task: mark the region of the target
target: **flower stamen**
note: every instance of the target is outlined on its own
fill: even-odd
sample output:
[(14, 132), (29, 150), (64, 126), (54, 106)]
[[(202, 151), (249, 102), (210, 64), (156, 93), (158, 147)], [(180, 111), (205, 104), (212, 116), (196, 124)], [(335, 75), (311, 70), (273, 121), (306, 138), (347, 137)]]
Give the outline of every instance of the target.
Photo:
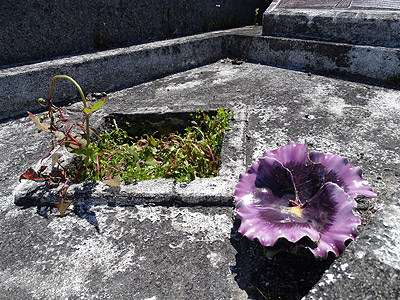
[(299, 217), (303, 216), (302, 215), (303, 209), (302, 210), (301, 206), (298, 206), (288, 209), (288, 212), (292, 213), (298, 216)]

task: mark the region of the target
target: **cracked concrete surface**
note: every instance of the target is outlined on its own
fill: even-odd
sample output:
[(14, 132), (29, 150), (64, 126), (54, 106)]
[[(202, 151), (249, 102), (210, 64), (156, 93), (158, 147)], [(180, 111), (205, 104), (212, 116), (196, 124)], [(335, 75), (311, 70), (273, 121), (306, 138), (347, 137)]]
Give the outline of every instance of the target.
[[(254, 281), (256, 272), (251, 263), (252, 248), (236, 235), (232, 207), (172, 207), (139, 205), (130, 207), (78, 204), (62, 219), (54, 212), (42, 218), (35, 207), (22, 208), (14, 205), (12, 194), (21, 172), (38, 161), (47, 148), (49, 136), (36, 132), (27, 117), (3, 120), (0, 129), (1, 210), (0, 225), (0, 299), (261, 299), (268, 291), (276, 273), (263, 274), (261, 281)], [(290, 141), (307, 142), (312, 150), (342, 155), (364, 170), (364, 175), (378, 196), (366, 212), (378, 211), (360, 235), (327, 271), (308, 275), (313, 281), (304, 283), (304, 278), (293, 275), (293, 286), (299, 286), (299, 293), (287, 294), (294, 299), (304, 296), (309, 299), (397, 299), (399, 291), (396, 283), (400, 270), (396, 261), (399, 224), (397, 216), (394, 212), (398, 210), (398, 194), (395, 194), (399, 185), (400, 146), (398, 121), (400, 117), (400, 91), (253, 63), (232, 64), (232, 60), (222, 60), (215, 63), (158, 79), (110, 94), (104, 108), (107, 113), (118, 111), (155, 111), (162, 107), (176, 111), (201, 108), (212, 109), (240, 104), (245, 107), (247, 127), (246, 142), (246, 165), (248, 166), (266, 150), (281, 146)], [(258, 268), (270, 270), (270, 262), (261, 260)]]

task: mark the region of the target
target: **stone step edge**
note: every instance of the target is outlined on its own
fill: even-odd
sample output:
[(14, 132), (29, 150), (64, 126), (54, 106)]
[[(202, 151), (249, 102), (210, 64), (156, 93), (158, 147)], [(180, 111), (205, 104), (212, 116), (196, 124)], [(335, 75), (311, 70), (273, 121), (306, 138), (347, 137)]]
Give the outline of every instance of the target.
[(340, 43), (347, 43), (360, 45), (379, 46), (395, 48), (400, 47), (400, 11), (350, 10), (337, 9), (333, 10), (311, 9), (269, 9), (263, 15), (263, 27), (262, 34), (276, 36), (317, 40), (322, 40)]

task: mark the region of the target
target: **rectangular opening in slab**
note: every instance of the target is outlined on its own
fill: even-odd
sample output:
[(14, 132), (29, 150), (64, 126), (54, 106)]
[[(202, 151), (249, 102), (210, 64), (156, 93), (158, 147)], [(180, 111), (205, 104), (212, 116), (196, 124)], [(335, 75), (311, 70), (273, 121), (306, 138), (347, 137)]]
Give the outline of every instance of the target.
[[(131, 180), (123, 180), (119, 186), (110, 186), (103, 180), (99, 180), (95, 183), (91, 180), (86, 180), (79, 182), (69, 182), (64, 198), (76, 202), (81, 201), (95, 203), (105, 203), (129, 205), (144, 204), (158, 204), (167, 205), (172, 203), (186, 205), (233, 205), (233, 191), (239, 175), (244, 169), (246, 154), (244, 147), (246, 121), (243, 106), (236, 107), (232, 106), (229, 113), (234, 113), (234, 117), (229, 120), (230, 129), (225, 131), (219, 154), (215, 152), (213, 157), (219, 156), (218, 168), (216, 174), (208, 175), (202, 177), (197, 176), (192, 180), (178, 179), (171, 176), (160, 176), (153, 179), (135, 178)], [(142, 114), (123, 114), (119, 113), (103, 116), (96, 127), (100, 133), (100, 127), (116, 131), (115, 124), (120, 131), (130, 130), (126, 123), (135, 124), (146, 124), (138, 126), (133, 136), (136, 142), (159, 143), (157, 139), (150, 139), (148, 134), (165, 131), (164, 139), (179, 132), (186, 134), (194, 134), (198, 131), (194, 127), (201, 128), (199, 120), (195, 119), (197, 126), (191, 122), (190, 114), (197, 115), (196, 111), (188, 112), (170, 112)], [(53, 187), (45, 182), (39, 182), (28, 180), (22, 180), (15, 192), (15, 203), (19, 205), (38, 205), (58, 202), (63, 183)], [(130, 144), (122, 142), (119, 149), (132, 156), (135, 161), (131, 166), (132, 170), (138, 164), (143, 174), (147, 174), (150, 169), (158, 164), (162, 164), (162, 160), (156, 162), (134, 157), (139, 154), (133, 146), (135, 141)], [(63, 147), (54, 150), (52, 155), (45, 160), (40, 162), (34, 167), (35, 171), (42, 169), (45, 165), (47, 170), (52, 170), (52, 156), (59, 152), (60, 162), (65, 165), (70, 161), (72, 154)], [(98, 161), (104, 160), (110, 162), (115, 153), (100, 153), (104, 150), (99, 151), (90, 155)], [(191, 147), (193, 155), (195, 147), (204, 152), (204, 156), (208, 155), (209, 147), (205, 144), (196, 147), (189, 140), (186, 145)], [(205, 111), (211, 118), (219, 116), (214, 110)], [(122, 166), (112, 162), (108, 167), (111, 171)], [(175, 164), (175, 158), (173, 155), (164, 161), (169, 164)], [(196, 155), (193, 164), (197, 164), (202, 158)], [(183, 166), (191, 172), (189, 163), (182, 162)], [(148, 169), (141, 167), (147, 164), (151, 167)], [(212, 161), (209, 156), (207, 163)], [(157, 111), (149, 108), (148, 111)], [(192, 126), (188, 131), (187, 126)], [(209, 123), (214, 121), (208, 119)], [(154, 153), (148, 152), (150, 156)], [(183, 153), (183, 149), (178, 152)], [(185, 156), (190, 156), (190, 152)], [(159, 139), (164, 135), (160, 135)]]
[(124, 182), (162, 178), (172, 178), (181, 182), (189, 182), (197, 178), (217, 177), (220, 166), (220, 154), (225, 133), (229, 128), (229, 120), (234, 115), (225, 109), (219, 109), (215, 111), (206, 111), (154, 114), (113, 114), (105, 117), (105, 125), (106, 131), (99, 135), (98, 142), (98, 160), (103, 170), (102, 175), (106, 177), (120, 176)]
[[(193, 116), (199, 112), (193, 111), (191, 112), (178, 112), (160, 113), (138, 114), (111, 114), (105, 118), (105, 127), (107, 130), (111, 130), (115, 129), (115, 121), (118, 127), (126, 131), (133, 138), (138, 139), (146, 135), (152, 135), (158, 138), (162, 136), (167, 136), (172, 133), (177, 133), (181, 134), (184, 133), (186, 128), (192, 125)], [(214, 111), (204, 111), (205, 114), (211, 117), (215, 117), (217, 113)]]

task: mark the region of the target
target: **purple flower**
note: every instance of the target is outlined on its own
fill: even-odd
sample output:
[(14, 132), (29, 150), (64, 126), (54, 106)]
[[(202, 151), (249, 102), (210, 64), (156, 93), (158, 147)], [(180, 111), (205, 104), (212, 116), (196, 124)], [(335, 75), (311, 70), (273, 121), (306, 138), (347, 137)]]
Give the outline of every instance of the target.
[(251, 240), (256, 239), (264, 246), (273, 247), (279, 239), (285, 239), (293, 243), (297, 243), (303, 238), (308, 237), (314, 245), (305, 246), (317, 257), (326, 258), (329, 252), (333, 252), (337, 257), (345, 248), (345, 242), (358, 236), (357, 227), (360, 223), (360, 218), (354, 214), (356, 203), (352, 198), (361, 195), (368, 197), (377, 196), (362, 177), (362, 172), (360, 168), (352, 166), (346, 159), (340, 156), (314, 152), (307, 154), (307, 144), (299, 144), (292, 142), (275, 150), (265, 152), (263, 156), (251, 166), (249, 171), (242, 173), (235, 191), (236, 216), (241, 220), (239, 232)]

